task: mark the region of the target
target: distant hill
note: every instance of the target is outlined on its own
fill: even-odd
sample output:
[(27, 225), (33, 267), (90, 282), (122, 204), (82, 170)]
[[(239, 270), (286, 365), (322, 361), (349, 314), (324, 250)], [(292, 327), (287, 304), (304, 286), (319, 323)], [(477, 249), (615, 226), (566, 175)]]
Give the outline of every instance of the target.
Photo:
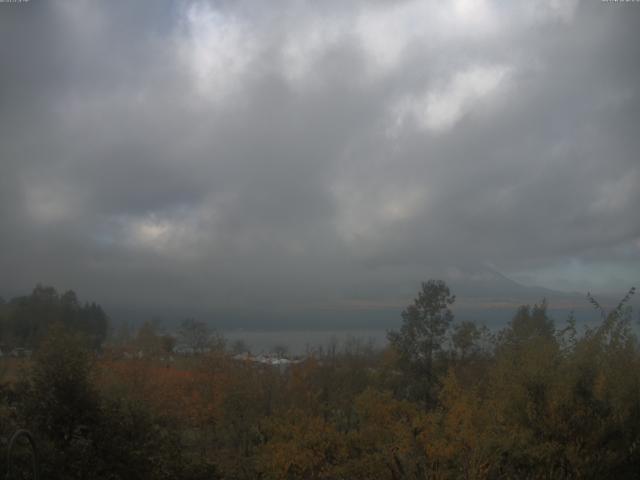
[[(166, 308), (161, 305), (151, 308), (140, 308), (111, 305), (106, 308), (115, 324), (124, 321), (130, 322), (133, 326), (154, 318), (158, 319), (163, 327), (169, 329), (174, 328), (183, 318), (194, 318), (202, 320), (221, 330), (236, 329), (259, 330), (312, 330), (365, 328), (384, 329), (396, 327), (400, 320), (400, 313), (412, 300), (412, 295), (405, 298), (366, 299), (350, 299), (330, 304), (276, 308)], [(592, 321), (598, 318), (586, 297), (586, 293), (564, 292), (543, 287), (524, 285), (489, 267), (480, 267), (472, 270), (452, 270), (441, 276), (450, 286), (457, 298), (453, 309), (457, 318), (473, 320), (497, 327), (505, 324), (513, 315), (518, 306), (525, 304), (534, 304), (546, 299), (552, 316), (561, 321), (573, 310), (580, 321)], [(617, 297), (603, 295), (593, 292), (604, 307), (614, 307), (626, 292), (621, 292)], [(634, 309), (639, 310), (640, 296), (635, 297)]]
[(586, 293), (582, 294), (555, 290), (539, 286), (526, 286), (515, 281), (497, 271), (488, 267), (471, 271), (456, 271), (448, 275), (445, 279), (462, 303), (515, 303), (519, 304), (526, 303), (536, 303), (546, 298), (549, 303), (574, 304), (584, 304)]

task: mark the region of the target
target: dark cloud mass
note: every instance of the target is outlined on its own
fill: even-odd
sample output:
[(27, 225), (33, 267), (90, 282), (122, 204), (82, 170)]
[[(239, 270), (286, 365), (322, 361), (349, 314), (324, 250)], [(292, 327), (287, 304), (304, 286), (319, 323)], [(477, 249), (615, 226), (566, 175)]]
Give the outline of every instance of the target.
[(522, 283), (569, 291), (619, 292), (638, 282), (640, 269), (640, 61), (640, 4), (568, 0), (541, 0), (518, 6), (490, 0), (428, 1), (132, 2), (36, 1), (0, 6), (0, 293), (5, 296), (28, 290), (37, 282), (51, 283), (108, 304), (128, 307), (285, 309), (338, 308), (358, 302), (384, 302), (411, 297), (420, 280), (439, 275), (465, 286), (498, 271)]

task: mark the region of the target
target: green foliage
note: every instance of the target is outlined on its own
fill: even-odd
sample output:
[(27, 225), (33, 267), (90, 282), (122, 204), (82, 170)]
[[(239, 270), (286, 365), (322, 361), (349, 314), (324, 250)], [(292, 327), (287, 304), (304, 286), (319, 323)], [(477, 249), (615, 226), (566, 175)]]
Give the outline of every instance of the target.
[(436, 354), (442, 350), (446, 334), (453, 319), (453, 314), (449, 307), (455, 300), (455, 295), (452, 295), (449, 288), (443, 281), (430, 280), (421, 284), (421, 290), (413, 303), (402, 312), (403, 323), (399, 331), (388, 331), (388, 339), (392, 347), (398, 352), (401, 366), (413, 379), (413, 398), (423, 398), (428, 405), (433, 399), (433, 389), (435, 381), (434, 366)]
[[(480, 464), (487, 467), (475, 471), (476, 478), (636, 478), (640, 463), (638, 448), (640, 441), (640, 376), (639, 372), (640, 352), (637, 340), (630, 327), (630, 310), (618, 308), (605, 316), (602, 324), (580, 336), (576, 334), (574, 320), (570, 318), (567, 327), (559, 332), (555, 330), (543, 303), (540, 307), (521, 307), (512, 321), (499, 335), (499, 344), (492, 362), (488, 366), (488, 382), (465, 388), (458, 384), (455, 391), (448, 387), (443, 390), (441, 427), (436, 436), (445, 437), (445, 445), (454, 445), (452, 451), (444, 448), (436, 452), (449, 467), (442, 470), (443, 478), (456, 478), (456, 468), (472, 459), (481, 459)], [(446, 425), (458, 425), (462, 418), (465, 426), (471, 426), (465, 446), (455, 446), (454, 438), (460, 438), (462, 431), (447, 431)], [(464, 398), (473, 394), (473, 401), (465, 403)]]
[(456, 359), (463, 362), (472, 359), (476, 359), (480, 355), (486, 354), (489, 347), (492, 341), (492, 337), (488, 329), (484, 326), (477, 326), (474, 322), (464, 321), (454, 325), (451, 338), (453, 349), (453, 353)]
[(19, 405), (25, 424), (38, 434), (44, 461), (43, 475), (49, 478), (74, 478), (79, 475), (90, 447), (89, 432), (93, 431), (99, 422), (99, 398), (92, 381), (93, 358), (86, 346), (86, 341), (77, 334), (70, 334), (59, 325), (50, 328), (48, 337), (42, 342), (33, 364), (21, 387), (22, 400)]
[(91, 461), (87, 466), (85, 475), (90, 475), (90, 478), (119, 479), (123, 480), (132, 478), (147, 479), (168, 479), (178, 478), (184, 473), (185, 465), (181, 455), (181, 447), (176, 429), (160, 419), (154, 417), (143, 404), (119, 399), (105, 399), (101, 408), (100, 422), (92, 433), (91, 442)]
[(64, 293), (60, 294), (52, 287), (37, 285), (30, 295), (12, 298), (4, 308), (4, 316), (0, 310), (1, 331), (4, 341), (18, 346), (31, 347), (37, 346), (47, 335), (48, 331), (53, 325), (60, 324), (71, 330), (83, 333), (89, 344), (93, 348), (98, 348), (106, 338), (108, 327), (108, 317), (100, 306), (94, 303), (80, 304), (75, 293), (70, 290)]
[(548, 317), (547, 310), (547, 303), (544, 299), (541, 304), (532, 306), (528, 305), (520, 306), (507, 328), (500, 332), (499, 339), (499, 345), (510, 348), (517, 348), (539, 340), (552, 340), (556, 332), (553, 320)]
[(23, 406), (25, 415), (34, 426), (55, 444), (57, 448), (64, 449), (83, 429), (94, 425), (99, 408), (98, 397), (92, 382), (91, 375), (93, 363), (92, 355), (87, 348), (83, 338), (76, 334), (67, 333), (60, 325), (51, 329), (48, 336), (39, 349), (25, 385), (26, 391)]
[(176, 428), (158, 418), (154, 418), (146, 406), (120, 399), (101, 396), (95, 385), (95, 356), (87, 349), (85, 339), (58, 326), (51, 329), (48, 337), (41, 345), (32, 365), (18, 389), (19, 397), (18, 406), (23, 423), (36, 433), (42, 455), (44, 477), (54, 479), (127, 479), (131, 478), (168, 479), (175, 478), (181, 473), (182, 463)]

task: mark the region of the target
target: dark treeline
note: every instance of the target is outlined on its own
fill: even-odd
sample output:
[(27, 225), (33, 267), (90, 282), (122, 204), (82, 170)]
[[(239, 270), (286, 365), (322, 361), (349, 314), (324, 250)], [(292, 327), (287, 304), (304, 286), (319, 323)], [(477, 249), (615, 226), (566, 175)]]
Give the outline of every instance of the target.
[(3, 383), (0, 416), (3, 436), (21, 425), (32, 430), (41, 446), (44, 479), (176, 479), (561, 479), (638, 478), (640, 463), (640, 344), (632, 328), (632, 313), (628, 303), (634, 289), (612, 311), (606, 311), (592, 296), (587, 298), (601, 314), (600, 324), (579, 330), (573, 317), (557, 323), (548, 315), (546, 303), (518, 308), (509, 324), (497, 333), (469, 322), (456, 322), (450, 309), (456, 298), (442, 281), (424, 282), (416, 300), (403, 311), (399, 329), (389, 332), (389, 346), (379, 351), (357, 340), (319, 352), (284, 369), (233, 356), (218, 336), (211, 342), (203, 342), (203, 326), (192, 320), (183, 322), (182, 336), (194, 346), (191, 356), (170, 355), (173, 346), (147, 324), (128, 340), (138, 349), (148, 345), (145, 356), (129, 356), (129, 344), (106, 347), (98, 357), (86, 335), (96, 335), (76, 322), (58, 318), (40, 340), (36, 353), (15, 381)]
[(0, 337), (5, 345), (32, 348), (36, 347), (46, 336), (52, 325), (59, 324), (63, 325), (70, 330), (83, 333), (95, 348), (99, 347), (106, 338), (108, 329), (108, 320), (107, 316), (101, 307), (93, 302), (81, 304), (74, 291), (70, 290), (60, 294), (52, 287), (37, 285), (31, 294), (14, 298), (7, 302), (0, 301)]

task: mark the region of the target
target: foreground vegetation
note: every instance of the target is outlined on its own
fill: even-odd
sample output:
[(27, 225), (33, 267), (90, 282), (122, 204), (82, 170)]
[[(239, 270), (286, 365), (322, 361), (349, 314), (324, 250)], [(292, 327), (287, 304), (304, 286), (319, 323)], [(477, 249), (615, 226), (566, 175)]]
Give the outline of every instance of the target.
[[(494, 333), (468, 322), (456, 323), (448, 307), (456, 300), (443, 282), (425, 282), (414, 303), (404, 310), (400, 329), (389, 333), (390, 346), (381, 352), (353, 340), (340, 351), (321, 352), (285, 370), (234, 359), (218, 339), (208, 353), (170, 360), (171, 342), (143, 327), (136, 337), (150, 352), (141, 358), (127, 358), (117, 349), (94, 351), (97, 336), (59, 318), (34, 340), (35, 356), (24, 361), (21, 375), (5, 377), (0, 408), (0, 433), (6, 436), (20, 425), (32, 430), (40, 446), (44, 478), (59, 479), (500, 479), (637, 478), (640, 466), (640, 345), (632, 330), (632, 312), (627, 305), (633, 288), (614, 310), (606, 313), (593, 297), (588, 298), (602, 314), (601, 324), (579, 332), (572, 317), (558, 326), (547, 314), (546, 304), (520, 307), (504, 330)], [(4, 309), (5, 320), (19, 308)]]

